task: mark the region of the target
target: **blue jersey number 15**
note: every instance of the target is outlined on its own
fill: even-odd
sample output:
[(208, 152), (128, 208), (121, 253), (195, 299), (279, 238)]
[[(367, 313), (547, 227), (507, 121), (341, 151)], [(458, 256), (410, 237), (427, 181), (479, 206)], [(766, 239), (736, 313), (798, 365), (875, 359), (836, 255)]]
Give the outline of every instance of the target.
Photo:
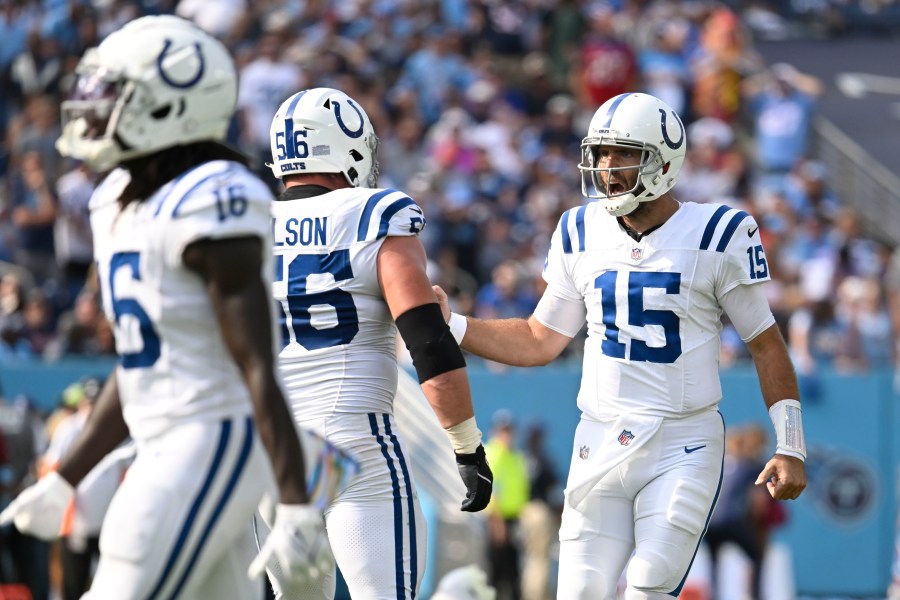
[[(673, 272), (653, 272), (634, 271), (624, 273), (628, 279), (627, 310), (629, 325), (641, 327), (649, 325), (657, 325), (663, 328), (665, 339), (665, 345), (660, 347), (651, 347), (641, 340), (632, 338), (628, 360), (658, 363), (673, 363), (681, 356), (682, 348), (678, 316), (671, 310), (648, 310), (644, 308), (643, 293), (645, 288), (663, 288), (667, 294), (678, 294), (680, 290), (681, 274)], [(616, 282), (619, 271), (606, 271), (595, 279), (594, 287), (601, 290), (602, 321), (605, 326), (605, 338), (600, 346), (604, 355), (614, 358), (626, 359), (626, 345), (619, 340), (620, 330), (616, 325), (618, 308), (616, 300)]]

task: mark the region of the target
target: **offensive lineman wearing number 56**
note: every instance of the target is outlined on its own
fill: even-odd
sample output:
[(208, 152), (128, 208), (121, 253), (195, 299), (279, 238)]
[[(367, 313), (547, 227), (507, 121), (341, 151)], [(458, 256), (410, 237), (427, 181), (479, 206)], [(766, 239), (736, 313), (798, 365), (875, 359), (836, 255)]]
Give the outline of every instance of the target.
[[(282, 341), (279, 362), (297, 423), (318, 433), (360, 462), (360, 474), (325, 511), (327, 531), (335, 559), (353, 597), (371, 600), (415, 599), (425, 568), (425, 523), (411, 475), (408, 452), (392, 414), (398, 385), (396, 339), (398, 330), (410, 352), (423, 393), (449, 436), (467, 493), (461, 508), (473, 512), (485, 509), (491, 496), (492, 478), (475, 420), (463, 355), (445, 322), (425, 270), (425, 251), (417, 236), (426, 223), (422, 209), (402, 191), (375, 188), (378, 173), (377, 136), (363, 108), (345, 93), (327, 87), (301, 91), (286, 99), (274, 116), (271, 133), (274, 173), (287, 187), (273, 206), (276, 314), (280, 316)], [(335, 592), (335, 574), (288, 590), (275, 567), (268, 572), (279, 597), (289, 600), (332, 598)]]
[[(599, 200), (564, 212), (553, 236), (544, 272), (548, 287), (531, 318), (482, 321), (448, 313), (451, 329), (464, 349), (496, 361), (523, 366), (544, 364), (556, 357), (587, 322), (582, 380), (577, 402), (582, 414), (575, 436), (560, 532), (559, 599), (614, 600), (617, 582), (628, 561), (626, 600), (660, 599), (678, 596), (715, 504), (721, 482), (724, 447), (724, 424), (717, 409), (722, 393), (718, 376), (720, 317), (724, 310), (748, 345), (758, 371), (762, 394), (775, 428), (778, 449), (758, 477), (775, 499), (796, 499), (806, 486), (805, 451), (796, 376), (760, 284), (771, 278), (756, 223), (747, 213), (721, 205), (678, 202), (671, 192), (685, 155), (685, 128), (672, 108), (651, 95), (632, 93), (616, 96), (597, 109), (582, 144), (582, 187), (584, 196)], [(438, 290), (443, 305), (447, 296)]]

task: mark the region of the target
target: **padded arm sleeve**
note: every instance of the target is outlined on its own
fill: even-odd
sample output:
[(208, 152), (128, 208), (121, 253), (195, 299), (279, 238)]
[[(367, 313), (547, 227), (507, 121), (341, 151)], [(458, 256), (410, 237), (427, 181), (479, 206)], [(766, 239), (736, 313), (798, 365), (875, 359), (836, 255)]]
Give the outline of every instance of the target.
[(443, 373), (465, 367), (466, 363), (461, 350), (456, 342), (443, 318), (440, 307), (436, 302), (415, 307), (398, 316), (395, 320), (398, 329), (410, 353), (420, 384)]

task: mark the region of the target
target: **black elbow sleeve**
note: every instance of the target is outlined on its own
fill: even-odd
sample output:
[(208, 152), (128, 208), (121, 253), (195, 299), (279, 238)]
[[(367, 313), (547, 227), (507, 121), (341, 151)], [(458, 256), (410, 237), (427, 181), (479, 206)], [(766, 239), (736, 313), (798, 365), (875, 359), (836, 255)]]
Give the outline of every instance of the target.
[(436, 302), (412, 308), (396, 318), (395, 323), (410, 353), (420, 384), (439, 375), (466, 366), (463, 354), (444, 320), (440, 307)]

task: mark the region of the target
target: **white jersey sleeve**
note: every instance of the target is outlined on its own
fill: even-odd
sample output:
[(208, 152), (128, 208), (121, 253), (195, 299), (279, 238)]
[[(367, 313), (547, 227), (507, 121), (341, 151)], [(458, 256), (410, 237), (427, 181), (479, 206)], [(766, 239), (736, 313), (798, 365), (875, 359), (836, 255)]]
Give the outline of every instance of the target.
[(583, 295), (575, 285), (570, 269), (570, 264), (566, 257), (573, 255), (573, 244), (584, 249), (584, 219), (585, 205), (567, 211), (562, 215), (556, 229), (552, 235), (550, 248), (544, 265), (543, 278), (559, 297), (575, 301), (582, 301)]
[(198, 180), (176, 199), (164, 199), (159, 210), (168, 212), (170, 219), (165, 242), (166, 263), (174, 268), (180, 265), (185, 248), (193, 242), (203, 239), (220, 239), (232, 237), (252, 236), (266, 238), (271, 225), (270, 209), (273, 198), (267, 187), (258, 179), (250, 176), (246, 168), (234, 162), (218, 162), (213, 172), (198, 174)]
[(390, 189), (384, 189), (374, 194), (367, 199), (361, 213), (357, 233), (357, 242), (376, 241), (388, 236), (408, 236), (417, 235), (424, 229), (426, 222), (423, 211), (415, 201), (401, 192)]
[(737, 211), (730, 218), (719, 243), (725, 242), (716, 288), (717, 296), (720, 298), (739, 285), (750, 285), (771, 280), (765, 253), (761, 241), (758, 225), (753, 217), (742, 211)]

